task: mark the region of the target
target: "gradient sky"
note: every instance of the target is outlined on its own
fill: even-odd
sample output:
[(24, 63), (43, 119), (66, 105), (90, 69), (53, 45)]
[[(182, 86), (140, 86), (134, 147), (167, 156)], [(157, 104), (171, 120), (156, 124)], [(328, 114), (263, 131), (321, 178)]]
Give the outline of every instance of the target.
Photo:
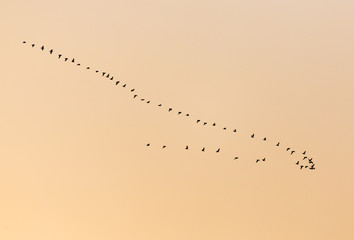
[[(354, 239), (354, 1), (304, 1), (184, 1), (141, 0), (123, 1), (15, 1), (0, 0), (0, 157), (0, 239), (13, 240), (94, 240), (98, 239), (153, 240), (235, 240)], [(44, 45), (87, 66), (109, 72), (155, 104), (148, 104), (132, 99), (131, 93), (94, 73), (60, 60), (38, 49), (38, 45)], [(316, 171), (300, 171), (294, 163), (305, 149), (316, 163)], [(191, 114), (191, 119), (164, 111), (155, 105), (160, 103)], [(195, 118), (218, 123), (218, 128), (194, 124)], [(237, 134), (220, 130), (221, 126), (238, 129)], [(296, 156), (290, 156), (285, 147), (296, 149)], [(255, 158), (266, 157), (267, 161), (256, 165)], [(258, 138), (252, 141), (249, 136), (254, 132)], [(201, 153), (201, 146), (206, 146), (208, 151)], [(281, 142), (280, 149), (274, 146), (277, 141)], [(220, 147), (222, 151), (217, 155), (214, 150)], [(259, 139), (267, 135), (267, 143)], [(187, 143), (191, 151), (183, 150)], [(30, 43), (38, 44), (32, 50)], [(162, 152), (161, 145), (168, 145)], [(151, 142), (150, 149), (144, 145)], [(24, 39), (30, 44), (21, 44)]]

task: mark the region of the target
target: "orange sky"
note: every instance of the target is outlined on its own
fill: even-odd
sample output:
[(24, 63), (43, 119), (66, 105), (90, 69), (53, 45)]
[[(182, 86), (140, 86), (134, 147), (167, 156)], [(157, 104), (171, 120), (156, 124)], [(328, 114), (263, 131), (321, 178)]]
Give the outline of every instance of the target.
[[(354, 1), (160, 1), (30, 1), (0, 1), (0, 82), (0, 239), (71, 240), (83, 239), (174, 240), (244, 239), (248, 240), (354, 239), (354, 155), (353, 151), (354, 133)], [(317, 171), (300, 171), (295, 164), (304, 150), (315, 160)], [(81, 66), (108, 72), (127, 84), (127, 90)], [(47, 52), (51, 49), (81, 63), (80, 67), (61, 61)], [(131, 87), (138, 95), (151, 100), (151, 105), (132, 98)], [(173, 107), (172, 113), (157, 107), (158, 102)], [(297, 151), (293, 156), (284, 150), (287, 146)], [(177, 115), (177, 111), (192, 114), (189, 118)], [(195, 119), (209, 122), (207, 126), (196, 124)], [(264, 157), (268, 160), (256, 164), (255, 159)], [(42, 45), (47, 46), (44, 53), (38, 48)], [(254, 131), (257, 137), (253, 140), (249, 137)], [(208, 149), (204, 153), (199, 150), (204, 146)], [(214, 128), (209, 125), (213, 122), (219, 124)], [(185, 145), (191, 146), (189, 151), (184, 150)], [(280, 140), (281, 147), (274, 146)], [(267, 143), (261, 140), (266, 135)]]

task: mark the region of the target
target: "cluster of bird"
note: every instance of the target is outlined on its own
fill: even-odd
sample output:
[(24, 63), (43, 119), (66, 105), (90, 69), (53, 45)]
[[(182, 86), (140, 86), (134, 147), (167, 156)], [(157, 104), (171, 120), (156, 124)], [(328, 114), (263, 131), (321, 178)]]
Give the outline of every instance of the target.
[[(300, 169), (307, 169), (314, 170), (314, 164), (311, 158), (306, 157), (306, 150), (302, 154), (305, 155), (302, 160), (308, 160), (308, 163), (304, 163), (299, 161), (296, 162)], [(76, 62), (74, 58), (70, 59), (67, 57), (65, 57), (61, 54), (57, 54), (58, 59), (62, 59), (66, 62), (68, 61), (77, 65), (77, 66), (81, 66), (81, 64)], [(95, 70), (96, 73), (101, 73), (103, 78), (104, 77), (110, 80), (114, 80), (114, 76), (112, 74), (99, 70)], [(202, 124), (202, 126), (207, 126), (208, 122), (200, 120), (201, 119), (196, 119), (196, 124)], [(116, 87), (120, 84), (123, 88), (128, 88), (126, 83), (122, 84), (119, 80), (115, 82)], [(138, 98), (138, 94), (136, 94), (135, 88), (131, 88), (130, 91), (133, 95), (133, 98)], [(149, 104), (152, 102), (144, 98), (140, 98), (140, 101)], [(290, 151), (290, 155), (293, 155), (296, 151), (289, 148), (286, 148), (286, 151)], [(166, 109), (169, 113), (175, 110), (171, 107), (167, 107)], [(262, 161), (266, 161), (266, 157), (261, 159), (256, 159), (256, 163)], [(52, 55), (55, 51), (51, 49), (47, 52)], [(216, 128), (216, 123), (214, 122), (209, 125)], [(176, 111), (177, 115), (181, 115), (183, 111)], [(236, 128), (230, 130), (234, 133), (238, 132)], [(46, 49), (44, 45), (39, 48), (43, 51)], [(254, 132), (251, 136), (252, 139), (256, 138)], [(187, 113), (183, 116), (190, 117), (190, 113)], [(220, 148), (216, 149), (216, 153), (220, 153)], [(205, 146), (200, 150), (205, 153)], [(275, 146), (279, 147), (281, 142), (278, 142)], [(162, 103), (158, 103), (157, 106), (162, 107)], [(227, 127), (220, 128), (225, 131), (227, 130)], [(263, 137), (263, 141), (267, 141), (267, 137)], [(37, 45), (32, 43), (31, 46), (33, 48)], [(85, 69), (92, 70), (88, 65)], [(188, 144), (184, 149), (189, 150)], [(162, 149), (164, 149), (167, 147), (163, 144)], [(234, 160), (239, 159), (235, 155)], [(27, 43), (26, 41), (23, 41), (23, 45)], [(150, 142), (146, 145), (150, 147)]]

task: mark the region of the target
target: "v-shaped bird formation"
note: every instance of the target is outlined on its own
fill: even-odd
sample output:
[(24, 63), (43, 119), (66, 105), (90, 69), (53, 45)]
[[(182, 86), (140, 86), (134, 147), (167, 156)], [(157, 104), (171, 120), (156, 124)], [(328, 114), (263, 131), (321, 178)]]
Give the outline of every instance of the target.
[[(142, 102), (149, 104), (155, 105), (157, 107), (166, 109), (166, 113), (177, 112), (176, 116), (182, 116), (186, 117), (190, 119), (196, 124), (205, 127), (209, 126), (215, 128), (219, 125), (214, 122), (203, 121), (200, 119), (193, 120), (190, 113), (185, 113), (181, 110), (177, 110), (170, 106), (165, 106), (160, 103), (153, 103), (149, 100), (141, 96), (137, 93), (136, 88), (128, 87), (127, 83), (124, 83), (119, 80), (114, 82), (117, 87), (121, 86), (123, 88), (128, 89), (134, 99), (138, 99)], [(47, 52), (51, 55), (56, 56), (58, 60), (62, 60), (63, 62), (67, 62), (79, 67), (84, 67), (86, 70), (91, 71), (99, 76), (111, 81), (114, 81), (114, 76), (110, 73), (98, 69), (94, 69), (90, 66), (83, 66), (73, 58), (66, 57), (61, 53), (55, 53), (54, 49), (48, 48), (43, 45), (39, 47), (42, 52)], [(315, 165), (311, 158), (306, 155), (307, 151), (303, 151), (300, 160), (296, 161), (295, 165), (299, 165), (299, 169), (306, 169), (315, 170)], [(206, 149), (206, 147), (201, 147), (203, 148), (194, 149), (203, 152), (210, 152), (219, 153), (221, 150), (221, 148), (213, 149)], [(285, 151), (289, 152), (291, 156), (295, 154), (296, 155), (297, 151), (286, 146)], [(263, 162), (267, 161), (265, 157), (260, 159), (256, 159), (255, 163)], [(260, 137), (259, 139), (263, 141), (268, 143), (269, 141), (267, 137)], [(280, 149), (282, 149), (280, 142), (277, 142), (274, 146)], [(236, 134), (238, 129), (232, 127), (230, 131)], [(256, 139), (255, 132), (250, 135), (250, 139)], [(230, 128), (223, 126), (219, 129), (226, 131)], [(163, 144), (160, 149), (166, 149), (169, 147)], [(187, 144), (184, 149), (187, 150), (192, 150)], [(233, 156), (234, 161), (235, 160), (239, 159), (238, 156)], [(33, 43), (30, 46), (33, 48), (37, 45)], [(145, 146), (150, 147), (152, 146), (149, 142)], [(27, 44), (27, 42), (23, 40), (23, 44)]]

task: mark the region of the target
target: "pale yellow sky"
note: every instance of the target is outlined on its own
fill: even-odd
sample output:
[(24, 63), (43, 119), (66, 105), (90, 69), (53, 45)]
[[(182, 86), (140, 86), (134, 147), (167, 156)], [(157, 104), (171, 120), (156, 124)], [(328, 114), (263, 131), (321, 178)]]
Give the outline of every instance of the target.
[[(71, 240), (119, 239), (134, 240), (197, 239), (296, 240), (354, 239), (354, 155), (353, 151), (354, 133), (354, 1), (144, 1), (20, 1), (0, 1), (0, 82), (0, 239)], [(127, 90), (93, 72), (58, 59), (46, 52), (51, 49), (92, 68), (108, 72), (127, 84)], [(318, 168), (314, 171), (300, 171), (295, 163), (305, 149)], [(132, 98), (131, 87), (138, 95), (151, 100), (151, 105)], [(171, 113), (156, 107), (157, 102), (174, 108)], [(189, 118), (176, 115), (176, 110), (192, 114)], [(297, 151), (294, 157), (284, 150), (288, 146)], [(197, 125), (195, 119), (209, 122), (207, 126)], [(256, 164), (255, 159), (264, 157), (268, 160)], [(257, 138), (252, 141), (249, 136), (254, 132)], [(204, 146), (208, 149), (204, 153), (199, 150)], [(45, 54), (39, 47), (46, 45)], [(217, 129), (209, 126), (216, 121)], [(189, 151), (184, 150), (185, 145), (191, 146)], [(281, 148), (274, 146), (280, 140)], [(32, 50), (29, 43), (36, 43)], [(266, 135), (267, 143), (261, 140)], [(214, 153), (220, 147), (221, 153)]]

